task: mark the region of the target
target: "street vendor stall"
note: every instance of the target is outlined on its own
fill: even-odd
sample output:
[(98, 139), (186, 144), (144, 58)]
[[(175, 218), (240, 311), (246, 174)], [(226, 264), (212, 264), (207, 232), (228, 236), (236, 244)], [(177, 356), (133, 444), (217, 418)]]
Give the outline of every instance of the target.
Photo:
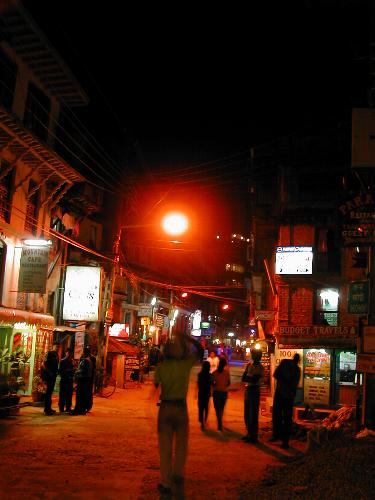
[(110, 336), (108, 340), (107, 361), (107, 371), (109, 371), (111, 375), (117, 382), (117, 386), (121, 388), (125, 386), (126, 381), (131, 380), (132, 374), (135, 370), (139, 370), (139, 351), (138, 347), (123, 341), (120, 341)]

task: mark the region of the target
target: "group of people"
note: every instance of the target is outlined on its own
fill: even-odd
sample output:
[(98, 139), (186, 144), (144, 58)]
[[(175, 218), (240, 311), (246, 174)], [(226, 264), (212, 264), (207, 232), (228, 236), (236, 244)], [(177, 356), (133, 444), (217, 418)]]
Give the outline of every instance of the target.
[(228, 394), (228, 388), (230, 385), (230, 374), (227, 368), (228, 364), (224, 354), (219, 358), (212, 350), (206, 361), (203, 362), (201, 370), (198, 375), (198, 408), (199, 422), (203, 431), (207, 422), (208, 415), (209, 401), (212, 393), (213, 402), (217, 419), (218, 431), (222, 433), (222, 422), (224, 410)]
[[(269, 440), (270, 442), (281, 441), (281, 447), (285, 449), (289, 449), (289, 440), (292, 426), (293, 408), (294, 401), (300, 377), (301, 371), (299, 367), (300, 356), (297, 352), (292, 359), (285, 359), (280, 362), (273, 375), (276, 381), (272, 410), (272, 421), (273, 435)], [(247, 431), (247, 434), (242, 438), (245, 442), (254, 443), (258, 442), (259, 415), (260, 395), (260, 388), (264, 374), (264, 368), (261, 363), (262, 354), (260, 350), (253, 350), (251, 354), (252, 358), (252, 362), (247, 365), (242, 376), (242, 381), (246, 383), (244, 399), (244, 419)]]
[[(89, 346), (84, 347), (83, 353), (78, 363), (78, 367), (73, 355), (74, 351), (69, 347), (66, 351), (65, 355), (59, 362), (58, 350), (59, 344), (54, 344), (52, 350), (48, 351), (45, 357), (41, 370), (41, 376), (46, 386), (44, 402), (44, 414), (50, 416), (55, 414), (56, 410), (52, 409), (52, 397), (58, 373), (60, 377), (59, 397), (58, 404), (60, 413), (66, 412), (72, 415), (83, 415), (90, 411), (93, 405), (93, 394), (96, 365), (96, 357), (92, 354)], [(75, 408), (72, 407), (74, 381), (76, 381), (76, 391)]]
[[(186, 460), (188, 444), (188, 426), (189, 420), (186, 402), (191, 367), (202, 357), (202, 347), (194, 338), (177, 333), (173, 340), (168, 340), (164, 347), (163, 358), (156, 368), (154, 380), (155, 388), (160, 388), (158, 422), (157, 426), (160, 458), (160, 482), (157, 487), (161, 494), (172, 495), (172, 486), (182, 485), (184, 481), (184, 468)], [(292, 422), (293, 406), (301, 371), (299, 367), (299, 355), (295, 354), (293, 360), (283, 360), (274, 372), (276, 383), (273, 406), (273, 435), (270, 439), (271, 442), (281, 440), (281, 448), (288, 448)], [(198, 378), (198, 411), (201, 428), (204, 429), (207, 421), (210, 397), (212, 396), (217, 419), (218, 431), (222, 433), (224, 407), (226, 403), (230, 377), (227, 360), (224, 354), (219, 358), (213, 351), (202, 365)], [(261, 363), (262, 351), (254, 349), (251, 353), (252, 360), (247, 365), (242, 376), (242, 381), (246, 384), (244, 400), (244, 419), (247, 433), (243, 438), (244, 442), (258, 443), (258, 428), (260, 397), (260, 388), (265, 371)], [(195, 345), (195, 355), (189, 350), (188, 342)]]

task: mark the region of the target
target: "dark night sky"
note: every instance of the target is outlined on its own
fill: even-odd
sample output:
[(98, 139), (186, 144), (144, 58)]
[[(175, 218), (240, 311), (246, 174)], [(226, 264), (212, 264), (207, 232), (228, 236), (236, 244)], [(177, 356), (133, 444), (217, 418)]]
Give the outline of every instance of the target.
[[(368, 17), (365, 0), (290, 0), (285, 1), (253, 0), (242, 7), (235, 5), (230, 9), (226, 3), (207, 12), (191, 5), (153, 6), (141, 2), (137, 8), (118, 2), (93, 2), (58, 0), (51, 2), (28, 0), (25, 4), (74, 72), (91, 99), (90, 107), (82, 116), (89, 119), (95, 136), (105, 145), (115, 143), (135, 151), (128, 155), (135, 169), (156, 173), (161, 170), (174, 170), (202, 164), (244, 151), (250, 147), (294, 131), (311, 131), (349, 119), (351, 106), (366, 105), (368, 38)], [(222, 172), (235, 167), (223, 161)], [(205, 171), (209, 166), (204, 165), (199, 169)]]

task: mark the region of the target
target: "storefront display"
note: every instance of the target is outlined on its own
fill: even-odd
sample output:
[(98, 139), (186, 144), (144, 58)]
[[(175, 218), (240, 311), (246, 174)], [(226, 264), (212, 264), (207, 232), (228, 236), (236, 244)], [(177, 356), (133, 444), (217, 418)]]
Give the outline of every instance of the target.
[(304, 349), (304, 401), (309, 404), (316, 405), (329, 405), (330, 385), (331, 351), (327, 349)]
[(52, 343), (52, 330), (42, 328), (26, 323), (19, 322), (12, 325), (0, 326), (0, 367), (1, 391), (19, 392), (26, 394), (31, 394), (33, 387), (35, 378), (40, 371), (40, 367), (45, 355)]

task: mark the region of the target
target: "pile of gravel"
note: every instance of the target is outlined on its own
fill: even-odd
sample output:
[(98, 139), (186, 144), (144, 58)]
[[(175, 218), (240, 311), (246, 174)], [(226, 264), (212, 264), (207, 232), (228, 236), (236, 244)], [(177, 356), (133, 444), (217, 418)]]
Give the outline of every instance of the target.
[(240, 485), (239, 500), (254, 498), (258, 499), (336, 499), (340, 498), (373, 499), (375, 495), (374, 479), (375, 475), (375, 438), (371, 436), (359, 439), (349, 435), (342, 435), (286, 465), (279, 467), (272, 467), (268, 469), (266, 475), (260, 484), (248, 483)]

